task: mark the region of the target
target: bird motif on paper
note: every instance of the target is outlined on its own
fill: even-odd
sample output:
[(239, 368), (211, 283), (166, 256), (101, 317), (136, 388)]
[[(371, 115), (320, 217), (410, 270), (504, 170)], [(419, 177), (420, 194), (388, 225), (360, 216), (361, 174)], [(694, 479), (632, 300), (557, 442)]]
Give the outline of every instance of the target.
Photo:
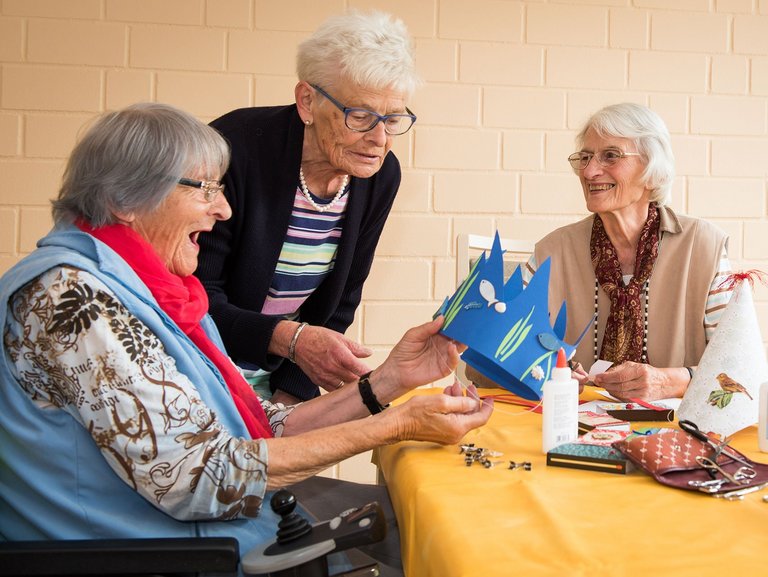
[(716, 376), (721, 388), (725, 391), (732, 393), (737, 392), (743, 392), (748, 396), (750, 400), (754, 400), (753, 399), (745, 387), (731, 378), (725, 373), (721, 373)]
[(725, 373), (719, 373), (716, 378), (720, 386), (720, 390), (713, 390), (710, 394), (708, 400), (709, 404), (722, 409), (730, 403), (734, 393), (745, 393), (751, 401), (753, 398), (745, 387), (730, 377)]

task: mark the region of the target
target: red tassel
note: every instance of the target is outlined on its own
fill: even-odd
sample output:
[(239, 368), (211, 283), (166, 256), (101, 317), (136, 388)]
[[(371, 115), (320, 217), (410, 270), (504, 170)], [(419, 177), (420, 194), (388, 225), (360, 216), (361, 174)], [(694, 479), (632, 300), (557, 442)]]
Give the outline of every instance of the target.
[(718, 287), (720, 289), (724, 289), (728, 291), (732, 291), (740, 284), (744, 281), (749, 281), (751, 288), (754, 288), (754, 284), (756, 280), (760, 282), (764, 285), (768, 284), (767, 280), (768, 276), (765, 272), (757, 269), (751, 269), (746, 271), (732, 273), (721, 282)]

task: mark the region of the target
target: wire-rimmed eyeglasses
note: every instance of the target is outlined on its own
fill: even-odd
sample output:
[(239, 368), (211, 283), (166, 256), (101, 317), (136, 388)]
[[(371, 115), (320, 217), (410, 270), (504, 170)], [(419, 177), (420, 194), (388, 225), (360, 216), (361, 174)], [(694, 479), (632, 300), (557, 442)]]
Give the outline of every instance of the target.
[(203, 181), (185, 178), (180, 178), (178, 181), (179, 184), (199, 189), (203, 193), (203, 197), (206, 202), (211, 203), (216, 199), (219, 193), (223, 193), (224, 189), (224, 185), (218, 181), (213, 180), (209, 181)]
[(346, 127), (355, 132), (367, 132), (371, 130), (380, 122), (384, 122), (385, 132), (390, 135), (400, 135), (406, 133), (413, 125), (417, 118), (410, 109), (406, 108), (407, 114), (399, 113), (395, 114), (381, 115), (375, 112), (362, 108), (353, 108), (347, 107), (342, 104), (317, 85), (311, 84), (312, 87), (326, 98), (344, 113), (345, 123)]
[(614, 166), (620, 160), (628, 156), (641, 156), (641, 154), (636, 152), (624, 152), (618, 149), (609, 148), (595, 153), (582, 151), (571, 154), (567, 159), (574, 170), (584, 170), (592, 159), (594, 157), (599, 165), (606, 167)]

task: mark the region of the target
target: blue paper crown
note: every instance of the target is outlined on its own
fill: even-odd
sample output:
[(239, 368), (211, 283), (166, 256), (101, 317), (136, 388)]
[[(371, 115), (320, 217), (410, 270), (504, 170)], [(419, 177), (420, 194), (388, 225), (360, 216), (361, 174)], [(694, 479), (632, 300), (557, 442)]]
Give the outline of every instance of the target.
[(443, 303), (438, 312), (446, 317), (441, 333), (468, 346), (462, 357), (465, 362), (496, 383), (526, 399), (539, 400), (542, 395), (542, 385), (549, 378), (556, 361), (558, 349), (562, 347), (568, 359), (572, 357), (584, 333), (573, 346), (564, 342), (567, 313), (564, 301), (552, 326), (548, 311), (548, 294), (550, 267), (549, 257), (541, 264), (528, 285), (524, 289), (521, 269), (517, 267), (505, 285), (503, 278), (504, 270), (503, 249), (497, 232), (489, 257), (482, 255), (476, 262), (467, 277), (452, 296)]

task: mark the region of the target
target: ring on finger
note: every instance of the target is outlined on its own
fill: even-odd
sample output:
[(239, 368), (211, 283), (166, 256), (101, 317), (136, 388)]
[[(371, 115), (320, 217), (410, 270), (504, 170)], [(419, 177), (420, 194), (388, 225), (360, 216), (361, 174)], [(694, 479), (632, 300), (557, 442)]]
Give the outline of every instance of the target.
[(343, 387), (345, 383), (345, 381), (343, 380), (341, 380), (338, 385), (337, 388), (339, 388), (339, 389)]

